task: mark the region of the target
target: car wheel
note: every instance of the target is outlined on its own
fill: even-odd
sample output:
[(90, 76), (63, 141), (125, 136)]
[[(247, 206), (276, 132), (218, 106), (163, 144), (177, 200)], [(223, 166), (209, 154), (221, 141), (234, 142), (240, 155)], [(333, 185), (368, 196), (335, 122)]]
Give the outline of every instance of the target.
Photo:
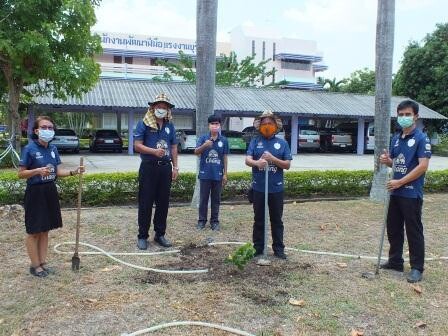
[(73, 150), (73, 153), (78, 154), (79, 152), (79, 148), (77, 148)]
[(121, 148), (117, 150), (118, 153), (122, 153), (122, 149)]

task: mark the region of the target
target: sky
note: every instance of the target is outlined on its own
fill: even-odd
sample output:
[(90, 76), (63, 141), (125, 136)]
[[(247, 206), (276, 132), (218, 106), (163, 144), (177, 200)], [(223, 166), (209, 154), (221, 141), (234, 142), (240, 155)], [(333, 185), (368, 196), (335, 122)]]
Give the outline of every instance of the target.
[[(229, 41), (228, 32), (235, 27), (241, 25), (255, 28), (276, 36), (304, 39), (316, 41), (319, 51), (323, 53), (324, 62), (330, 69), (320, 73), (323, 77), (340, 79), (349, 77), (351, 73), (359, 69), (368, 68), (374, 70), (375, 64), (375, 40), (377, 0), (218, 0), (217, 40), (224, 42)], [(195, 39), (196, 31), (196, 0), (102, 0), (100, 7), (96, 8), (97, 22), (93, 30), (100, 31), (145, 35)], [(404, 50), (411, 40), (421, 42), (424, 37), (436, 29), (436, 23), (448, 23), (448, 0), (395, 0), (395, 34), (393, 72), (397, 72)]]

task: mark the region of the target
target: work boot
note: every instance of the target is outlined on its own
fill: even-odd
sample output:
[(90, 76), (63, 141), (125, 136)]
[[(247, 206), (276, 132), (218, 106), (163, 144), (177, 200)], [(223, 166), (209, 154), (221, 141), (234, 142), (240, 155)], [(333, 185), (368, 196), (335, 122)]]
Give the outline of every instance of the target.
[(393, 264), (389, 261), (386, 262), (380, 265), (381, 270), (382, 269), (393, 270), (400, 272), (403, 272), (404, 270), (404, 268), (402, 264), (401, 265)]
[(167, 248), (172, 246), (171, 242), (167, 239), (166, 239), (164, 235), (157, 236), (157, 234), (154, 238), (154, 241), (163, 247), (165, 247)]
[(211, 222), (211, 229), (214, 231), (220, 231), (220, 223), (218, 222)]
[(197, 225), (197, 229), (200, 230), (201, 230), (205, 229), (206, 222), (204, 221), (198, 221)]
[(407, 282), (411, 283), (415, 283), (421, 281), (422, 279), (422, 272), (416, 269), (411, 269), (411, 270), (407, 277)]
[(148, 246), (148, 244), (147, 239), (138, 239), (137, 244), (138, 249), (143, 250), (147, 250)]

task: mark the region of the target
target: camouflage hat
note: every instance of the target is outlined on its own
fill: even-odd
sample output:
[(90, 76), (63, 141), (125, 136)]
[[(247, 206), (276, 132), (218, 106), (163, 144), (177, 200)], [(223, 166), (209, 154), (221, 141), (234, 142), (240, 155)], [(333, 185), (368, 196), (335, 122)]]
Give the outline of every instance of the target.
[(263, 118), (270, 118), (275, 121), (275, 122), (277, 125), (277, 131), (280, 131), (282, 128), (283, 127), (281, 118), (274, 114), (272, 110), (265, 110), (261, 115), (256, 117), (253, 124), (256, 130), (259, 130), (260, 125)]
[(148, 105), (152, 106), (153, 105), (159, 102), (163, 102), (167, 104), (170, 107), (168, 108), (173, 108), (176, 106), (171, 103), (170, 102), (169, 97), (164, 93), (159, 93), (161, 94), (157, 95), (153, 102), (148, 102)]

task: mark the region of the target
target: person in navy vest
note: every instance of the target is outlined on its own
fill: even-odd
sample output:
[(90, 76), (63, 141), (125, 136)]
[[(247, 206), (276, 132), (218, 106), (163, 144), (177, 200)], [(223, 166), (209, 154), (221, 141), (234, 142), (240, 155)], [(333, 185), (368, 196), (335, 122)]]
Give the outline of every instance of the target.
[(134, 146), (136, 151), (140, 153), (141, 163), (139, 170), (138, 215), (138, 223), (139, 229), (137, 243), (139, 249), (146, 250), (148, 246), (149, 231), (152, 214), (153, 204), (156, 205), (153, 222), (155, 234), (154, 241), (164, 247), (172, 246), (171, 242), (165, 237), (171, 184), (178, 176), (178, 164), (177, 141), (173, 124), (171, 110), (174, 106), (166, 94), (162, 93), (156, 97), (154, 101), (149, 103), (149, 108), (143, 119), (138, 122), (134, 134)]
[(290, 169), (290, 162), (292, 158), (288, 143), (275, 135), (282, 129), (282, 120), (269, 110), (262, 113), (259, 117), (255, 118), (254, 127), (258, 130), (260, 134), (251, 140), (247, 152), (245, 163), (252, 168), (253, 207), (254, 211), (253, 242), (257, 257), (263, 253), (264, 241), (264, 220), (265, 176), (265, 169), (268, 169), (268, 204), (270, 217), (274, 256), (285, 260), (287, 257), (284, 251), (285, 246), (283, 242), (284, 228), (282, 220), (284, 200), (284, 182), (283, 169)]
[(26, 242), (27, 252), (31, 262), (29, 270), (32, 275), (39, 277), (45, 277), (54, 272), (52, 268), (47, 266), (48, 236), (48, 231), (62, 227), (62, 218), (57, 190), (55, 182), (58, 177), (72, 176), (84, 171), (83, 165), (72, 171), (60, 168), (61, 161), (56, 146), (50, 143), (54, 136), (54, 124), (50, 118), (46, 116), (40, 116), (35, 121), (33, 128), (33, 141), (24, 147), (20, 158), (18, 177), (27, 180), (24, 203), (25, 212)]
[(221, 119), (215, 115), (211, 115), (208, 119), (209, 128), (210, 132), (199, 137), (196, 148), (194, 152), (196, 155), (200, 155), (200, 164), (198, 177), (200, 181), (200, 190), (199, 217), (197, 227), (200, 230), (204, 229), (207, 221), (208, 205), (208, 199), (211, 198), (211, 212), (210, 221), (211, 229), (215, 231), (220, 230), (219, 217), (219, 210), (221, 198), (221, 193), (222, 187), (227, 183), (227, 156), (229, 152), (228, 140), (224, 136), (220, 135)]
[(387, 188), (390, 192), (390, 201), (387, 219), (387, 234), (390, 245), (388, 261), (380, 266), (384, 269), (392, 269), (403, 273), (403, 258), (404, 228), (405, 226), (408, 241), (411, 270), (407, 277), (407, 281), (411, 283), (421, 281), (424, 268), (425, 249), (422, 219), (423, 189), (425, 174), (428, 168), (431, 151), (430, 139), (420, 130), (416, 126), (419, 108), (418, 104), (410, 100), (404, 100), (397, 106), (397, 120), (402, 129), (399, 133), (394, 136), (391, 142), (390, 155), (386, 150), (380, 157), (380, 162), (393, 168), (393, 178), (387, 184)]

